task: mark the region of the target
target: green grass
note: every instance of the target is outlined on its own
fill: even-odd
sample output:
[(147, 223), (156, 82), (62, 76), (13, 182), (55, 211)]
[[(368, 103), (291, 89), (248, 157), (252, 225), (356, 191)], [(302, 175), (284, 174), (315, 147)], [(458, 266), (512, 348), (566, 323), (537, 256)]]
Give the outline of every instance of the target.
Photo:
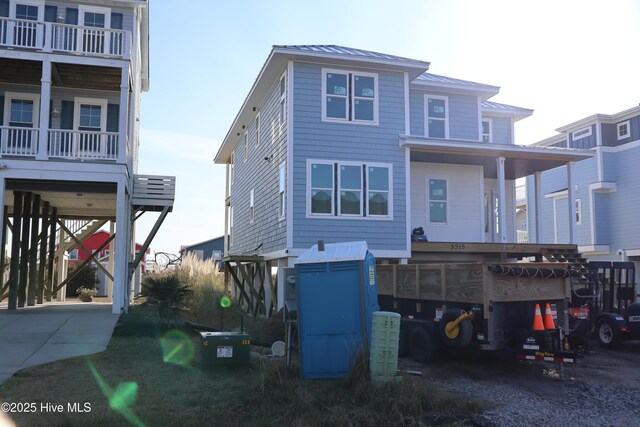
[(164, 362), (161, 338), (168, 329), (155, 315), (153, 310), (134, 307), (116, 330), (106, 352), (91, 356), (61, 361), (21, 371), (0, 387), (0, 401), (63, 404), (88, 402), (91, 406), (91, 413), (51, 414), (38, 411), (34, 414), (10, 414), (18, 426), (97, 426), (142, 425), (151, 426), (180, 425), (315, 426), (340, 425), (435, 425), (434, 420), (446, 420), (436, 425), (466, 425), (455, 420), (481, 410), (478, 403), (460, 399), (438, 390), (433, 384), (418, 378), (405, 377), (401, 383), (380, 387), (370, 384), (363, 363), (348, 380), (300, 380), (294, 370), (285, 368), (280, 360), (268, 359), (253, 360), (250, 367), (204, 371), (199, 368), (199, 340), (191, 334), (175, 354), (183, 356), (191, 341), (193, 345), (192, 359), (182, 364)]

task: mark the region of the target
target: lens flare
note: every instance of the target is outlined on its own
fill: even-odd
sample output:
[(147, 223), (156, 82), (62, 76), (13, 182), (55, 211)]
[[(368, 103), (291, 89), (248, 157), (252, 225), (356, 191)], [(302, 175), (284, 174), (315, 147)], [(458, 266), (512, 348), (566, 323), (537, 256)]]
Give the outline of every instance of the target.
[(220, 300), (220, 306), (223, 308), (229, 308), (231, 305), (231, 301), (229, 297), (225, 296), (223, 296)]
[(192, 340), (185, 333), (178, 330), (170, 330), (160, 338), (160, 342), (163, 354), (163, 360), (164, 362), (186, 367), (189, 366), (194, 357), (194, 346)]

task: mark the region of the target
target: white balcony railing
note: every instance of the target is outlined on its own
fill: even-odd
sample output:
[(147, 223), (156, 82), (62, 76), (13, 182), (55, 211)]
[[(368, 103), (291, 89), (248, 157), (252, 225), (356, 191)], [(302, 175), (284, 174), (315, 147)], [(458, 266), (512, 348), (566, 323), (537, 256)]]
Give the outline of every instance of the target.
[(16, 48), (41, 50), (47, 52), (53, 51), (66, 53), (83, 54), (94, 56), (105, 56), (128, 59), (130, 55), (129, 32), (123, 30), (88, 27), (57, 23), (49, 23), (27, 20), (0, 18), (0, 46)]
[(21, 156), (35, 156), (38, 150), (38, 130), (32, 128), (16, 127), (0, 126), (0, 155)]
[(63, 130), (49, 130), (48, 147), (48, 157), (89, 160), (117, 160), (118, 154), (118, 143), (119, 137), (118, 133)]

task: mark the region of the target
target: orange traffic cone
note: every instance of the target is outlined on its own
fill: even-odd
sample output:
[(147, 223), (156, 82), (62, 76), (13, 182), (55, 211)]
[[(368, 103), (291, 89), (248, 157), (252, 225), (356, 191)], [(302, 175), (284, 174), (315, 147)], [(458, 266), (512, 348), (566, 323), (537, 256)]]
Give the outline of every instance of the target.
[(543, 323), (543, 321), (539, 304), (536, 304), (535, 308), (535, 312), (533, 324), (533, 330), (539, 331), (545, 329)]
[(545, 310), (544, 323), (545, 329), (550, 330), (551, 330), (555, 329), (555, 325), (552, 314), (551, 313), (551, 308), (549, 303), (547, 303), (546, 306)]

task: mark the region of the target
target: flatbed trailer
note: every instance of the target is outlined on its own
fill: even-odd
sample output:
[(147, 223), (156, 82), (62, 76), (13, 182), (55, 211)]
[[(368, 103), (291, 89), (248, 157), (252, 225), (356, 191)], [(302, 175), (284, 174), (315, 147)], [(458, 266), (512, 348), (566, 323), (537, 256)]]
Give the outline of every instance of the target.
[[(457, 351), (477, 350), (504, 351), (520, 359), (575, 363), (575, 353), (569, 348), (565, 333), (568, 329), (568, 305), (571, 295), (570, 273), (568, 264), (556, 263), (505, 263), (475, 262), (471, 263), (432, 263), (377, 266), (379, 304), (381, 310), (398, 312), (402, 315), (400, 345), (400, 353), (409, 352), (414, 359), (420, 362), (433, 362), (442, 346)], [(537, 305), (543, 312), (548, 304), (551, 309), (554, 328), (533, 330)]]

